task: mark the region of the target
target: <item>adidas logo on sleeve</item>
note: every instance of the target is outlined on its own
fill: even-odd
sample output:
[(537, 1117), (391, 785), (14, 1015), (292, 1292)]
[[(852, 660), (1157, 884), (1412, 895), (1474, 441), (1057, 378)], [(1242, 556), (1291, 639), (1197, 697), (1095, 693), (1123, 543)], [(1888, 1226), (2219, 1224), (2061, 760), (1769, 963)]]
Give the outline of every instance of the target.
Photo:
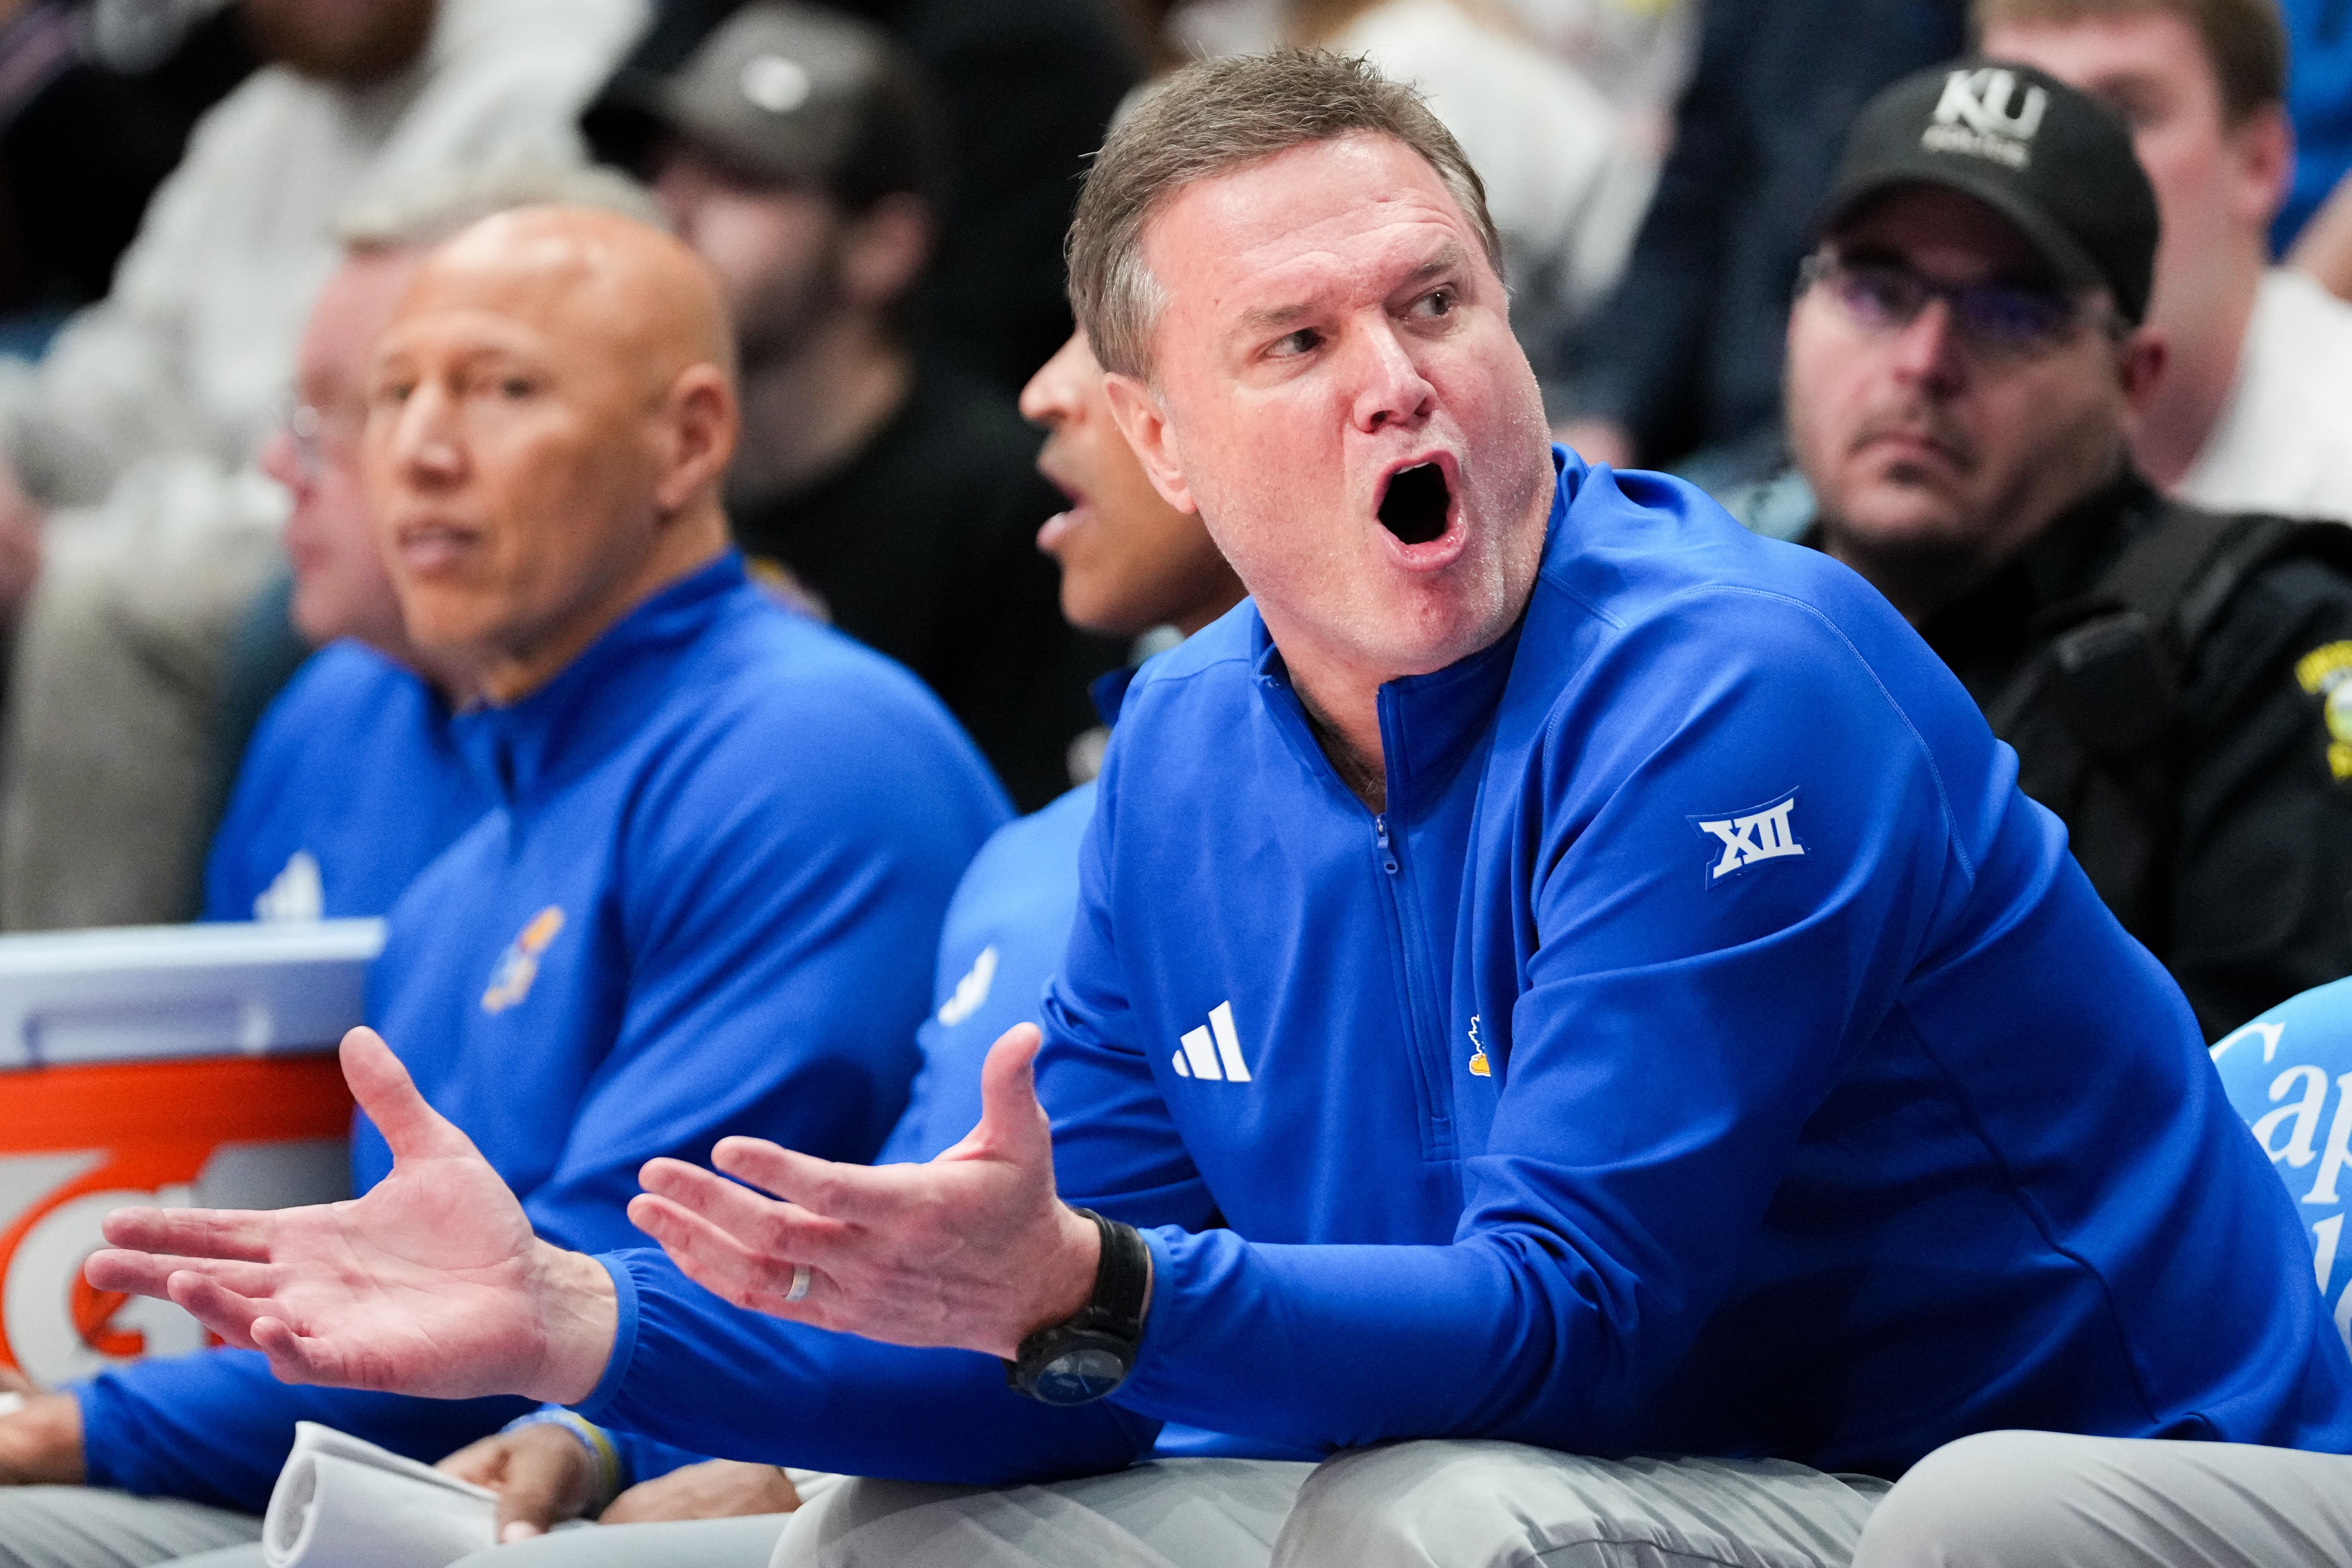
[(1229, 999), (1219, 1004), (1210, 1011), (1208, 1024), (1185, 1032), (1172, 1059), (1173, 1070), (1179, 1077), (1236, 1082), (1248, 1082), (1252, 1077), (1243, 1058)]

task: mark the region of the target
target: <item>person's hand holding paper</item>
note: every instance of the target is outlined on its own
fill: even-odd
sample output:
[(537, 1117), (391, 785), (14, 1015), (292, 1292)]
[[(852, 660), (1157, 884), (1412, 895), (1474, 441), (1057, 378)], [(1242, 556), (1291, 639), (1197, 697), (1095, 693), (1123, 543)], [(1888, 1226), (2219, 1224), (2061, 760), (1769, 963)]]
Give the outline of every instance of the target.
[(488, 1491), (435, 1469), (313, 1423), (302, 1422), (265, 1515), (262, 1545), (267, 1568), (440, 1568), (495, 1543), (496, 1499)]

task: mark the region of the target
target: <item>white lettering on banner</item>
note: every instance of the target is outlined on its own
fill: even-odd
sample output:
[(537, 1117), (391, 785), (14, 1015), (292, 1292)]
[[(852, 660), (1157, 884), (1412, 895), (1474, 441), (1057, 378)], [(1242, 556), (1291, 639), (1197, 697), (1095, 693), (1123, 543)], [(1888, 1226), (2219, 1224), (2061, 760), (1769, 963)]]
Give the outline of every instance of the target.
[(1723, 847), (1721, 857), (1714, 862), (1708, 876), (1709, 883), (1765, 860), (1805, 855), (1805, 846), (1794, 837), (1790, 821), (1798, 792), (1792, 790), (1780, 800), (1745, 814), (1728, 814), (1716, 821), (1695, 817), (1688, 820), (1701, 831), (1719, 841)]
[[(2274, 1164), (2284, 1159), (2297, 1170), (2312, 1163), (2318, 1123), (2328, 1092), (2327, 1077), (2320, 1068), (2305, 1064), (2287, 1069), (2273, 1081), (2268, 1092), (2273, 1103), (2281, 1102), (2298, 1081), (2305, 1085), (2303, 1098), (2294, 1104), (2282, 1106), (2254, 1121), (2251, 1130)], [(2277, 1127), (2291, 1116), (2294, 1128), (2288, 1144), (2283, 1149), (2272, 1142)]]
[(2315, 1244), (2315, 1274), (2319, 1291), (2324, 1294), (2327, 1291), (2331, 1281), (2344, 1216), (2339, 1213), (2315, 1223), (2312, 1228)]
[(2347, 1165), (2352, 1163), (2352, 1071), (2337, 1077), (2338, 1100), (2336, 1112), (2328, 1133), (2319, 1175), (2313, 1186), (2301, 1201), (2307, 1205), (2331, 1205), (2340, 1202), (2336, 1189), (2337, 1178)]
[(2280, 1022), (2256, 1021), (2246, 1025), (2226, 1036), (2210, 1048), (2209, 1058), (2218, 1064), (2225, 1053), (2240, 1042), (2250, 1038), (2260, 1038), (2263, 1043), (2263, 1059), (2266, 1064), (2273, 1061), (2286, 1026)]
[(2348, 1353), (2352, 1353), (2352, 1283), (2347, 1285), (2336, 1306), (2333, 1318), (2334, 1325)]

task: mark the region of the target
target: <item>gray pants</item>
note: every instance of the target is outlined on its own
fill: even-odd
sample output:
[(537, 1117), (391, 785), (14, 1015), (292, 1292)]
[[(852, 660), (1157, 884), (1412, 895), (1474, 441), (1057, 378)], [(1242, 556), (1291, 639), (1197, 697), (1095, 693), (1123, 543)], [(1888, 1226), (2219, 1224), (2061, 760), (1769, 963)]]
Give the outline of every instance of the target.
[(143, 1498), (101, 1489), (74, 1486), (0, 1487), (0, 1568), (145, 1568), (208, 1551), (259, 1541), (260, 1518), (176, 1500)]
[[(1601, 1461), (1496, 1442), (1422, 1442), (1343, 1454), (1319, 1466), (1239, 1460), (1169, 1460), (1066, 1483), (995, 1490), (856, 1479), (815, 1497), (793, 1516), (570, 1529), (467, 1559), (462, 1568), (2338, 1568), (2352, 1562), (2352, 1458), (2244, 1446), (1993, 1433), (1965, 1439), (1929, 1456), (1895, 1488), (1780, 1462), (1702, 1459)], [(217, 1551), (201, 1568), (255, 1568), (259, 1520), (192, 1504), (80, 1488), (0, 1489), (0, 1568), (142, 1568)]]
[[(450, 1568), (766, 1568), (777, 1539), (791, 1516), (781, 1514), (688, 1521), (600, 1526), (572, 1524), (530, 1540), (492, 1547), (461, 1559)], [(172, 1568), (264, 1568), (262, 1547), (253, 1543), (178, 1560)]]
[(2328, 1568), (2352, 1563), (2352, 1458), (2242, 1445), (2084, 1437), (2036, 1432), (1995, 1432), (1958, 1440), (1928, 1456), (1894, 1489), (1863, 1533), (1853, 1568)]
[(1785, 1462), (1704, 1459), (1604, 1461), (1499, 1442), (1430, 1441), (1346, 1453), (1319, 1465), (1235, 1460), (1171, 1460), (1076, 1481), (992, 1490), (862, 1480), (848, 1482), (794, 1514), (776, 1550), (774, 1568), (1844, 1568), (1885, 1481), (1839, 1478)]
[(453, 1568), (766, 1568), (778, 1538), (793, 1516), (779, 1514), (674, 1522), (598, 1525), (560, 1530), (529, 1541), (492, 1548), (460, 1560)]

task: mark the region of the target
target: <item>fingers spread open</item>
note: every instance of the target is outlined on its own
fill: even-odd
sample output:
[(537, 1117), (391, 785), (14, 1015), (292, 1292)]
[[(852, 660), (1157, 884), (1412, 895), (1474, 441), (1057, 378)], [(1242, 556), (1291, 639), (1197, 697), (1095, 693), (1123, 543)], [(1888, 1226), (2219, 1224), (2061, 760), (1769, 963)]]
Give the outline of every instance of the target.
[(415, 1088), (406, 1070), (380, 1035), (362, 1026), (346, 1032), (339, 1052), (343, 1072), (360, 1107), (382, 1133), (396, 1159), (465, 1155), (474, 1148), (464, 1134), (433, 1110)]
[(801, 1321), (814, 1321), (813, 1312), (786, 1303), (795, 1260), (751, 1250), (728, 1232), (667, 1198), (642, 1194), (629, 1203), (629, 1218), (659, 1244), (688, 1276), (727, 1301), (748, 1309)]
[(651, 1161), (642, 1173), (647, 1192), (696, 1215), (752, 1252), (817, 1262), (835, 1256), (849, 1239), (849, 1228), (838, 1221), (792, 1204), (771, 1199), (723, 1176), (675, 1161)]
[(142, 1252), (264, 1262), (269, 1258), (269, 1240), (278, 1215), (266, 1212), (187, 1208), (165, 1209), (148, 1207), (128, 1207), (111, 1211), (101, 1222), (102, 1234), (114, 1247)]
[(767, 1140), (738, 1135), (720, 1139), (713, 1147), (712, 1163), (718, 1169), (762, 1190), (782, 1197), (793, 1184), (798, 1164), (806, 1158)]
[(883, 1222), (905, 1208), (912, 1167), (879, 1167), (838, 1164), (801, 1154), (759, 1139), (729, 1136), (714, 1146), (713, 1164), (718, 1169), (777, 1195), (811, 1214), (864, 1225)]
[(85, 1260), (83, 1273), (89, 1283), (97, 1289), (163, 1299), (168, 1297), (167, 1281), (173, 1270), (185, 1266), (187, 1260), (174, 1256), (163, 1256), (109, 1249), (97, 1251)]
[(85, 1260), (84, 1277), (95, 1288), (167, 1300), (172, 1277), (184, 1271), (201, 1276), (244, 1294), (259, 1298), (275, 1289), (280, 1273), (271, 1265), (235, 1262), (175, 1255), (100, 1249)]
[(273, 1374), (283, 1383), (365, 1387), (374, 1386), (354, 1375), (347, 1358), (336, 1354), (320, 1341), (300, 1333), (282, 1318), (264, 1315), (253, 1319), (249, 1333), (252, 1346), (267, 1355)]
[(195, 1270), (183, 1270), (170, 1274), (167, 1283), (169, 1298), (232, 1346), (246, 1349), (257, 1348), (251, 1326), (268, 1312), (267, 1303), (236, 1293)]

